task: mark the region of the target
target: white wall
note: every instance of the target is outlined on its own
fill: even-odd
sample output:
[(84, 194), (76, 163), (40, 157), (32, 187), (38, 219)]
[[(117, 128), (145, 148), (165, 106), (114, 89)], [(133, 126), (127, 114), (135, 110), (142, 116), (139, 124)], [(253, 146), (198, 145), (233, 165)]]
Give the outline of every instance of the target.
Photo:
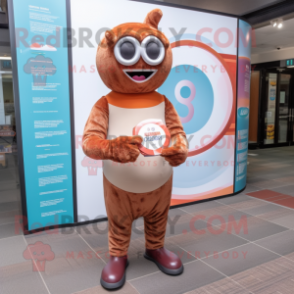
[(276, 61), (294, 58), (294, 47), (289, 47), (291, 48), (287, 48), (278, 50), (276, 49), (272, 51), (268, 52), (253, 54), (252, 53), (251, 60), (252, 64), (262, 63), (267, 62)]

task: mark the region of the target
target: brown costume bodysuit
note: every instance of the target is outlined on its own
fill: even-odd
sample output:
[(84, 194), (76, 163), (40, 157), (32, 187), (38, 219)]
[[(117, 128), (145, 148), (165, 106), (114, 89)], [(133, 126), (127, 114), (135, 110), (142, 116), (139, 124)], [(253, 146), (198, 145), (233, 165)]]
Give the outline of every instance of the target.
[[(168, 211), (170, 206), (170, 202), (172, 185), (172, 168), (163, 157), (153, 158), (144, 158), (141, 154), (134, 163), (125, 163), (123, 164), (115, 162), (125, 162), (128, 155), (128, 150), (121, 148), (119, 140), (129, 142), (127, 137), (116, 138), (117, 143), (106, 140), (114, 133), (108, 134), (109, 124), (109, 106), (113, 107), (116, 101), (108, 96), (101, 98), (95, 105), (92, 110), (84, 131), (83, 146), (85, 154), (94, 159), (110, 159), (109, 164), (110, 173), (115, 169), (123, 169), (115, 176), (109, 175), (110, 180), (107, 179), (108, 175), (104, 176), (104, 191), (105, 201), (109, 223), (109, 244), (110, 254), (114, 256), (123, 256), (127, 254), (131, 233), (131, 228), (133, 220), (143, 216), (145, 225), (146, 248), (151, 249), (157, 249), (163, 247)], [(163, 96), (155, 92), (151, 92), (142, 96), (154, 96), (155, 100), (144, 105), (149, 107), (142, 108), (144, 101), (140, 106), (142, 107), (130, 109), (136, 113), (138, 109), (146, 111), (150, 109), (154, 116), (154, 109), (160, 104), (164, 110), (162, 113), (165, 123), (171, 134), (172, 138), (178, 138), (177, 146), (180, 152), (183, 151), (178, 156), (181, 161), (186, 151), (184, 138), (185, 136), (181, 122), (172, 104)], [(123, 96), (126, 96), (128, 104), (134, 105), (130, 100), (131, 95), (113, 93), (112, 91), (111, 95), (120, 100), (120, 106), (122, 106)], [(155, 174), (157, 182), (156, 190), (151, 185), (156, 181), (147, 179)], [(132, 171), (140, 177), (142, 177), (142, 183), (138, 184), (138, 180), (132, 175)], [(116, 106), (116, 111), (123, 111), (130, 108), (124, 108)], [(130, 142), (138, 140), (139, 138), (129, 137)], [(138, 146), (130, 144), (130, 148), (136, 149)], [(171, 160), (168, 155), (168, 148), (165, 152), (168, 160)], [(131, 133), (132, 129), (130, 128), (124, 132)], [(177, 157), (173, 158), (174, 164), (177, 163)], [(133, 191), (133, 186), (137, 186), (137, 191)], [(122, 120), (119, 125), (127, 124)], [(116, 182), (124, 187), (117, 187)], [(138, 99), (136, 93), (133, 99)], [(122, 177), (127, 179), (121, 182)], [(140, 190), (145, 192), (138, 193)]]
[[(83, 143), (83, 149), (86, 155), (91, 158), (104, 160), (103, 172), (104, 176), (104, 194), (109, 224), (109, 247), (111, 259), (109, 264), (103, 270), (101, 281), (104, 288), (113, 289), (122, 285), (125, 279), (124, 272), (126, 262), (116, 258), (126, 257), (131, 235), (132, 222), (139, 217), (144, 217), (146, 249), (151, 251), (145, 257), (155, 262), (155, 257), (150, 257), (155, 251), (163, 249), (167, 220), (172, 188), (172, 167), (180, 165), (185, 161), (188, 152), (185, 134), (179, 117), (173, 106), (167, 98), (154, 90), (161, 86), (169, 74), (172, 64), (172, 53), (168, 39), (156, 28), (163, 14), (158, 8), (148, 14), (143, 24), (139, 23), (126, 23), (106, 32), (104, 38), (98, 48), (96, 61), (99, 74), (105, 85), (113, 91), (98, 100), (92, 109), (84, 130)], [(161, 156), (145, 157), (140, 153), (138, 147), (142, 142), (142, 137), (132, 135), (133, 128), (142, 121), (147, 119), (160, 119), (166, 124), (171, 136), (171, 145), (163, 149)], [(180, 274), (183, 270), (180, 260), (175, 255), (170, 258), (177, 261), (164, 266), (161, 270), (169, 274)], [(166, 250), (160, 253), (160, 257), (169, 255)]]

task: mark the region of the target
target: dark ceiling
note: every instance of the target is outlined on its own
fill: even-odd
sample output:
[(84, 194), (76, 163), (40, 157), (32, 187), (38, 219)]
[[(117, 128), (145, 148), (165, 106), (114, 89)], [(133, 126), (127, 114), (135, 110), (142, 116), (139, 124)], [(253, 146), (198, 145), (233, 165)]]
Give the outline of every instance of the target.
[(208, 10), (225, 13), (237, 15), (241, 16), (250, 13), (267, 7), (280, 2), (283, 2), (283, 0), (164, 0), (164, 2), (182, 5)]

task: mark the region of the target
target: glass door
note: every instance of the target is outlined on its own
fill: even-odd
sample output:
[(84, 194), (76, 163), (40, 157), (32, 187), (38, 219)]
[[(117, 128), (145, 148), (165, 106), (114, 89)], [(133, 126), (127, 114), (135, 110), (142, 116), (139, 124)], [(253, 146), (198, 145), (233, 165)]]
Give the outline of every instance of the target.
[(294, 106), (294, 101), (292, 101), (291, 116), (291, 145), (294, 145), (294, 108), (293, 104)]
[(290, 130), (291, 109), (290, 105), (291, 101), (290, 96), (290, 90), (291, 74), (288, 74), (282, 73), (280, 74), (279, 75), (279, 92), (277, 104), (278, 117), (277, 128), (277, 142), (275, 143), (286, 143), (286, 144), (290, 142), (290, 134), (289, 130)]
[(260, 135), (259, 137), (260, 147), (273, 147), (294, 145), (294, 73), (293, 69), (289, 69), (282, 72), (273, 69), (264, 72), (262, 83), (261, 111), (260, 124)]
[(261, 121), (262, 131), (260, 132), (261, 136), (261, 144), (265, 147), (270, 146), (275, 144), (276, 134), (275, 130), (276, 128), (276, 103), (277, 99), (278, 73), (276, 72), (266, 72), (263, 81), (262, 109), (262, 116)]
[(289, 106), (290, 104), (289, 117), (289, 137), (290, 145), (294, 145), (294, 72), (292, 75), (292, 78), (290, 86), (290, 99)]

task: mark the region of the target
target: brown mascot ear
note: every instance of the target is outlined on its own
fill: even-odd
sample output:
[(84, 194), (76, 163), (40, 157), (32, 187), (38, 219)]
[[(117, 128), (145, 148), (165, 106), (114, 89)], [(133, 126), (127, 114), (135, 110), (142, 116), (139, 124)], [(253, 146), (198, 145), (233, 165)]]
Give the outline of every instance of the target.
[(115, 40), (113, 39), (115, 39), (114, 34), (112, 31), (106, 31), (105, 34), (106, 41), (108, 45), (108, 46), (112, 46), (113, 45)]
[(152, 27), (153, 28), (158, 29), (158, 25), (163, 15), (162, 11), (159, 9), (155, 9), (151, 11), (147, 14), (147, 15), (144, 21), (144, 24), (146, 24)]

